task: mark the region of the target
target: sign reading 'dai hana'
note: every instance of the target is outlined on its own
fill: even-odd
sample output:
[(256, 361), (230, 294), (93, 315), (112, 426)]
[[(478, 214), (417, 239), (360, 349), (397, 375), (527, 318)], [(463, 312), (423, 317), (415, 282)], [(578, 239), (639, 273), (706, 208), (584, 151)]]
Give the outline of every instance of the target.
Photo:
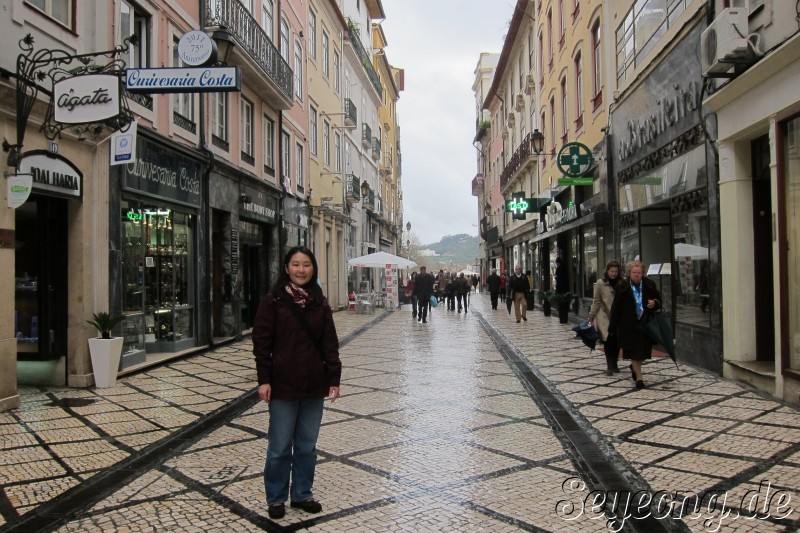
[(51, 153), (45, 150), (33, 150), (23, 154), (18, 167), (19, 174), (31, 174), (33, 190), (46, 195), (72, 199), (82, 199), (82, 173), (72, 162), (60, 155)]
[(237, 92), (241, 90), (241, 76), (239, 68), (234, 66), (223, 66), (219, 67), (195, 67), (127, 69), (126, 74), (126, 89), (132, 92), (149, 93), (191, 93), (214, 92)]
[(53, 87), (53, 98), (54, 120), (59, 123), (66, 124), (84, 124), (102, 121), (116, 116), (120, 114), (120, 81), (117, 76), (101, 74), (93, 74), (66, 78), (55, 83)]

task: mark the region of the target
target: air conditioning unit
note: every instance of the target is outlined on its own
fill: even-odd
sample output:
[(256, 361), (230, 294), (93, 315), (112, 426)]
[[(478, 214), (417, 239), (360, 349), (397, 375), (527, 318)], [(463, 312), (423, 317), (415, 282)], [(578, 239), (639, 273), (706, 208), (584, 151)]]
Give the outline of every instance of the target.
[(751, 56), (748, 43), (748, 11), (744, 8), (727, 8), (721, 12), (701, 35), (701, 54), (702, 70), (704, 76), (729, 72), (735, 63), (741, 63), (747, 58)]

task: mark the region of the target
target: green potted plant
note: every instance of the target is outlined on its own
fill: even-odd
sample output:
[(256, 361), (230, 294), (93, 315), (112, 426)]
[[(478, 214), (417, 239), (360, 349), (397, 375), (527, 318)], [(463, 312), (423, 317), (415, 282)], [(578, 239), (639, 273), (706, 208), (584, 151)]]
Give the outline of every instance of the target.
[(569, 314), (570, 306), (573, 300), (574, 296), (571, 292), (565, 293), (552, 293), (549, 298), (550, 304), (558, 309), (559, 323), (567, 323)]
[(107, 312), (99, 312), (93, 314), (92, 320), (87, 320), (87, 323), (95, 327), (101, 336), (88, 339), (94, 377), (96, 387), (111, 387), (115, 385), (121, 356), (123, 341), (123, 337), (111, 337), (111, 331), (114, 327), (125, 319), (125, 315), (112, 315)]
[(543, 312), (545, 316), (551, 316), (551, 310), (550, 297), (553, 292), (542, 289), (537, 291), (537, 296), (542, 307)]

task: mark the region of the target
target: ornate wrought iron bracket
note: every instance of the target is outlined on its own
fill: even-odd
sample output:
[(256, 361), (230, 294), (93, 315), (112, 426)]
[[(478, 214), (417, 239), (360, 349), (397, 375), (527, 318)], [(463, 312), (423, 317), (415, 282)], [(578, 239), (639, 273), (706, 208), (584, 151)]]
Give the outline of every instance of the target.
[[(16, 66), (16, 144), (3, 143), (3, 149), (9, 153), (7, 165), (16, 167), (21, 156), (23, 143), (29, 117), (40, 90), (39, 83), (49, 80), (51, 86), (59, 81), (70, 77), (88, 74), (107, 74), (122, 77), (126, 68), (126, 63), (120, 56), (129, 51), (131, 45), (137, 44), (136, 36), (127, 37), (123, 43), (110, 50), (74, 55), (63, 50), (53, 49), (44, 49), (34, 52), (34, 38), (28, 33), (18, 44), (23, 53), (18, 55)], [(61, 124), (54, 121), (54, 111), (52, 99), (49, 104), (41, 130), (48, 139), (53, 140), (65, 129), (69, 128), (82, 140), (88, 136), (96, 140), (105, 127), (115, 130), (126, 130), (134, 118), (128, 107), (126, 98), (121, 95), (120, 114), (102, 122), (76, 125), (72, 124)], [(105, 59), (104, 64), (97, 64), (97, 58)]]

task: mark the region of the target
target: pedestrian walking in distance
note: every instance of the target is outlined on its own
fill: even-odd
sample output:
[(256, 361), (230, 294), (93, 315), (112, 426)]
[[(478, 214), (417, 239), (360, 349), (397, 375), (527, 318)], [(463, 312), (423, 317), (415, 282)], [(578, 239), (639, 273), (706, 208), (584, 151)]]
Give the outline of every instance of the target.
[(643, 276), (643, 265), (641, 261), (632, 261), (628, 266), (628, 279), (618, 282), (610, 314), (609, 331), (616, 336), (624, 358), (631, 360), (630, 370), (637, 389), (645, 388), (642, 376), (642, 361), (652, 358), (652, 342), (642, 326), (653, 317), (655, 312), (661, 305), (661, 296), (654, 281)]
[(451, 276), (446, 286), (445, 292), (448, 311), (455, 310), (455, 301), (457, 288), (456, 285), (456, 280)]
[(255, 319), (252, 334), (260, 399), (269, 404), (268, 444), (264, 476), (269, 518), (280, 519), (285, 515), (285, 501), (290, 497), (290, 506), (311, 513), (320, 513), (323, 507), (314, 499), (312, 491), (317, 457), (316, 448), (323, 412), (324, 397), (330, 397), (333, 402), (340, 396), (341, 363), (339, 356), (339, 343), (329, 304), (317, 282), (317, 262), (312, 252), (303, 246), (290, 249), (284, 260), (284, 269), (272, 291), (262, 297)]
[(411, 277), (406, 286), (406, 295), (410, 298), (412, 305), (412, 318), (417, 318), (418, 310), (418, 305), (416, 293), (415, 294), (414, 289), (416, 282), (416, 272), (412, 272)]
[(434, 277), (430, 274), (428, 274), (425, 266), (420, 266), (420, 272), (416, 277), (414, 291), (417, 296), (418, 302), (418, 314), (417, 318), (418, 322), (427, 323), (428, 310), (430, 305), (430, 299), (434, 291)]
[(491, 304), (492, 310), (497, 310), (498, 302), (498, 297), (500, 290), (500, 285), (501, 283), (500, 276), (497, 275), (496, 269), (492, 269), (492, 273), (487, 277), (486, 282), (487, 287), (490, 293)]
[(458, 304), (458, 312), (461, 313), (462, 309), (462, 299), (463, 301), (463, 307), (465, 312), (467, 312), (468, 302), (468, 294), (470, 290), (471, 281), (465, 278), (463, 271), (456, 280), (456, 296)]
[(516, 322), (519, 323), (521, 319), (527, 321), (526, 313), (527, 311), (527, 301), (526, 297), (530, 289), (529, 280), (522, 272), (521, 266), (518, 263), (515, 267), (514, 273), (511, 277), (508, 282), (510, 290), (510, 295), (513, 300)]
[(615, 296), (615, 289), (620, 280), (620, 262), (611, 259), (607, 264), (602, 278), (595, 283), (592, 303), (588, 315), (588, 322), (595, 326), (603, 342), (607, 365), (606, 375), (610, 376), (614, 373), (620, 372), (618, 365), (619, 346), (615, 335), (609, 333), (610, 312)]

